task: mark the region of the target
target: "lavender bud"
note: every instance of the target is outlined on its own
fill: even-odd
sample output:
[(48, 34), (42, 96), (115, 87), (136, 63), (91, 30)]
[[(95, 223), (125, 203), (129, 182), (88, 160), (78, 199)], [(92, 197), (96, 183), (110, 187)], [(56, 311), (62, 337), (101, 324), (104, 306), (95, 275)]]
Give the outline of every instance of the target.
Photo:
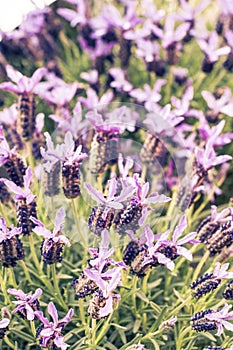
[(20, 135), (25, 141), (32, 139), (33, 134), (35, 130), (35, 98), (33, 94), (29, 94), (25, 93), (18, 97), (18, 113), (17, 128)]

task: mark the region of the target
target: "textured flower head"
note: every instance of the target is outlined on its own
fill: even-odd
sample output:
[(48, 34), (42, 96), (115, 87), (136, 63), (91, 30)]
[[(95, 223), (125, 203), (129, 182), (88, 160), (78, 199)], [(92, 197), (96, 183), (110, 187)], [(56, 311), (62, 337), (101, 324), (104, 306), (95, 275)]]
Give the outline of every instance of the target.
[(8, 293), (11, 294), (17, 298), (17, 301), (13, 301), (14, 304), (17, 305), (15, 309), (11, 312), (13, 313), (17, 313), (25, 314), (26, 318), (31, 321), (32, 320), (34, 320), (35, 316), (35, 310), (38, 310), (38, 299), (42, 293), (42, 291), (39, 287), (34, 294), (26, 294), (21, 290), (14, 289), (10, 288), (9, 290), (8, 288)]
[(15, 184), (14, 182), (6, 179), (0, 179), (0, 181), (4, 183), (15, 195), (14, 200), (17, 201), (22, 200), (26, 200), (27, 205), (28, 204), (32, 203), (36, 196), (37, 195), (33, 195), (30, 189), (30, 185), (32, 181), (33, 175), (31, 167), (28, 167), (24, 176), (23, 177), (24, 185), (24, 189), (23, 189)]
[(37, 219), (33, 217), (30, 218), (36, 226), (33, 230), (34, 232), (40, 236), (42, 236), (47, 239), (51, 239), (55, 242), (60, 242), (64, 244), (65, 245), (70, 246), (70, 242), (69, 241), (64, 235), (60, 235), (60, 234), (64, 227), (65, 215), (66, 217), (65, 211), (62, 207), (57, 211), (56, 216), (54, 222), (54, 228), (52, 232), (50, 230), (46, 229), (43, 223)]
[(18, 94), (28, 93), (32, 93), (38, 82), (43, 78), (47, 71), (46, 68), (40, 68), (35, 71), (31, 78), (28, 78), (18, 71), (15, 70), (12, 66), (8, 65), (7, 64), (6, 69), (8, 77), (16, 84), (14, 84), (11, 82), (4, 82), (0, 84), (0, 89), (1, 89), (12, 92)]
[(22, 232), (22, 228), (17, 228), (12, 224), (9, 229), (6, 223), (6, 221), (2, 216), (0, 219), (0, 243), (9, 239), (10, 239), (16, 235), (20, 234)]
[(48, 303), (48, 312), (51, 316), (54, 322), (50, 322), (45, 316), (44, 318), (43, 312), (39, 311), (35, 311), (35, 315), (41, 322), (43, 327), (38, 336), (40, 345), (41, 347), (46, 348), (48, 347), (48, 344), (51, 344), (51, 340), (54, 344), (54, 345), (63, 350), (66, 350), (68, 346), (64, 341), (64, 336), (62, 335), (62, 331), (65, 325), (69, 323), (74, 313), (73, 309), (70, 309), (67, 314), (63, 319), (59, 321), (58, 319), (58, 315), (57, 310), (53, 302)]

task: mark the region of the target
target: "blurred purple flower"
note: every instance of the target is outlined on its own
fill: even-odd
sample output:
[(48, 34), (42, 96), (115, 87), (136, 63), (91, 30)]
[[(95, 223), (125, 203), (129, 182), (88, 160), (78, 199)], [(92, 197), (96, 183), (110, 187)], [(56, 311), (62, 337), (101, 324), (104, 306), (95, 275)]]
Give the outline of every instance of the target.
[(12, 224), (8, 229), (7, 223), (6, 225), (6, 221), (2, 216), (0, 219), (0, 243), (2, 243), (4, 241), (9, 240), (13, 237), (20, 234), (22, 232), (22, 228), (17, 228)]
[(138, 57), (142, 57), (145, 61), (146, 62), (154, 62), (159, 54), (160, 50), (160, 47), (158, 43), (154, 41), (148, 40), (146, 40), (142, 38), (136, 40), (137, 50), (136, 49), (136, 54)]
[(204, 117), (199, 127), (198, 128), (201, 138), (205, 140), (206, 141), (210, 138), (214, 140), (213, 146), (215, 146), (220, 147), (229, 143), (233, 140), (233, 133), (226, 133), (220, 134), (222, 131), (225, 125), (225, 120), (223, 120), (217, 125), (210, 128), (208, 123)]
[(34, 294), (26, 294), (21, 290), (14, 289), (10, 288), (9, 290), (8, 288), (8, 293), (13, 295), (14, 296), (19, 300), (12, 302), (16, 305), (17, 305), (15, 309), (11, 312), (14, 313), (18, 313), (23, 316), (28, 320), (30, 321), (34, 320), (35, 316), (35, 310), (36, 312), (39, 308), (39, 304), (38, 299), (42, 293), (42, 291), (39, 287)]
[(197, 16), (209, 5), (210, 1), (211, 0), (205, 0), (200, 2), (198, 6), (194, 7), (191, 6), (187, 1), (183, 0), (179, 0), (180, 5), (180, 9), (177, 14), (174, 15), (175, 19), (177, 20), (181, 20), (185, 22), (190, 23), (192, 29), (192, 27), (194, 27)]
[(190, 27), (190, 23), (184, 23), (175, 28), (175, 20), (173, 16), (174, 15), (168, 15), (166, 18), (164, 29), (162, 29), (157, 26), (153, 27), (153, 33), (157, 36), (162, 40), (162, 48), (167, 49), (171, 46), (178, 43), (186, 36), (187, 32)]
[(59, 321), (58, 319), (58, 315), (57, 310), (53, 302), (50, 302), (47, 309), (53, 320), (54, 321), (50, 323), (48, 319), (44, 317), (43, 312), (39, 311), (35, 311), (35, 315), (42, 323), (42, 327), (39, 328), (39, 333), (37, 337), (38, 337), (40, 345), (42, 348), (46, 348), (52, 344), (63, 350), (66, 350), (68, 346), (64, 341), (64, 336), (62, 335), (62, 331), (65, 326), (65, 325), (69, 323), (74, 313), (73, 309), (70, 309), (67, 314), (63, 319)]
[(129, 83), (125, 77), (125, 72), (120, 68), (115, 67), (109, 69), (109, 73), (113, 79), (113, 80), (110, 84), (111, 87), (115, 89), (119, 92), (123, 92), (127, 93), (131, 91), (133, 88), (133, 86), (130, 82)]
[(46, 148), (41, 147), (41, 153), (44, 163), (44, 167), (47, 172), (50, 172), (53, 167), (59, 160), (63, 153), (63, 149), (64, 145), (63, 144), (61, 145), (57, 144), (56, 147), (55, 147), (50, 135), (48, 132), (46, 132), (44, 133), (46, 141), (46, 146), (47, 150), (44, 149)]
[(219, 98), (215, 98), (213, 94), (207, 91), (202, 91), (202, 95), (206, 102), (209, 108), (217, 115), (221, 113), (225, 114), (231, 117), (233, 117), (233, 99), (231, 94), (231, 90), (229, 88), (225, 88), (223, 93), (221, 97)]
[(214, 31), (210, 33), (209, 34), (207, 38), (201, 38), (197, 39), (197, 41), (202, 51), (204, 52), (206, 61), (210, 64), (213, 64), (218, 61), (219, 57), (224, 56), (222, 55), (227, 55), (231, 50), (229, 46), (224, 46), (220, 48), (218, 48), (219, 43), (219, 39), (217, 33)]
[(86, 24), (88, 19), (87, 16), (87, 10), (85, 0), (81, 0), (75, 1), (65, 0), (68, 2), (72, 4), (76, 5), (76, 10), (71, 9), (67, 8), (58, 8), (57, 11), (58, 14), (63, 17), (70, 22), (71, 27), (74, 27), (79, 24), (81, 25), (85, 25)]
[(60, 235), (60, 234), (64, 227), (65, 215), (66, 217), (65, 211), (62, 207), (57, 211), (56, 216), (54, 222), (54, 228), (52, 232), (46, 228), (42, 222), (37, 219), (33, 217), (30, 217), (30, 218), (36, 226), (33, 229), (34, 232), (40, 236), (42, 236), (47, 239), (51, 239), (56, 243), (58, 242), (63, 244), (69, 247), (71, 245), (68, 239), (64, 235)]
[(86, 81), (91, 85), (93, 85), (97, 83), (99, 78), (98, 75), (98, 71), (95, 69), (93, 69), (88, 72), (82, 72), (80, 75), (81, 78)]
[(95, 109), (99, 110), (107, 105), (111, 102), (113, 98), (113, 94), (112, 91), (109, 91), (103, 94), (101, 98), (99, 98), (96, 92), (96, 91), (91, 88), (90, 88), (86, 91), (87, 97), (87, 98), (82, 97), (82, 96), (78, 98), (82, 105), (88, 109)]
[(39, 82), (45, 75), (48, 69), (44, 68), (40, 68), (35, 71), (31, 78), (28, 78), (18, 71), (15, 70), (12, 66), (8, 65), (7, 64), (6, 69), (8, 77), (16, 84), (14, 84), (11, 82), (4, 82), (0, 84), (0, 89), (4, 90), (18, 94), (29, 93), (33, 93), (34, 90), (36, 86)]
[(0, 179), (0, 181), (4, 183), (9, 189), (11, 191), (16, 194), (15, 195), (14, 200), (16, 201), (25, 200), (27, 205), (33, 202), (36, 196), (37, 195), (33, 195), (30, 189), (30, 185), (33, 177), (33, 175), (31, 167), (28, 167), (26, 171), (26, 173), (23, 177), (24, 185), (24, 189), (23, 189), (15, 184), (14, 182), (6, 179)]
[(151, 103), (155, 103), (159, 101), (162, 97), (160, 93), (162, 86), (166, 84), (166, 80), (162, 79), (158, 79), (155, 83), (153, 89), (147, 84), (144, 85), (144, 89), (134, 89), (128, 94), (133, 97), (139, 102), (145, 102), (145, 107), (147, 108)]

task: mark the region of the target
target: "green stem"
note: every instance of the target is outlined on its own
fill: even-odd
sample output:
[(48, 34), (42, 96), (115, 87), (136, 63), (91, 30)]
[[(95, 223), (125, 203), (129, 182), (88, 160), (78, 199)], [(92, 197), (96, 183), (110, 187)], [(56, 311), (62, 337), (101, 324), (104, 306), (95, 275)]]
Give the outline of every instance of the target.
[(10, 279), (11, 277), (13, 287), (17, 289), (18, 288), (17, 283), (15, 277), (14, 271), (12, 267), (10, 267), (8, 271), (9, 271)]
[(25, 274), (26, 278), (30, 284), (32, 284), (32, 280), (31, 279), (30, 274), (26, 265), (24, 261), (22, 260), (19, 261), (19, 262), (23, 269)]
[(34, 337), (36, 338), (36, 331), (35, 324), (33, 320), (31, 320), (30, 323), (30, 325), (33, 336)]
[(79, 223), (77, 219), (77, 217), (78, 213), (75, 202), (75, 199), (71, 199), (72, 210), (73, 212), (75, 223), (76, 227), (81, 238), (81, 242), (78, 243), (82, 244), (85, 248), (86, 247), (86, 243), (87, 243), (85, 238), (82, 233), (82, 229), (81, 231)]
[(210, 252), (208, 251), (207, 250), (199, 262), (197, 266), (193, 275), (193, 281), (195, 281), (198, 277), (200, 273), (202, 268), (208, 259), (209, 257)]
[(68, 310), (68, 308), (64, 301), (59, 288), (58, 280), (56, 274), (56, 269), (55, 264), (52, 264), (51, 268), (52, 272), (52, 276), (54, 288), (57, 295), (59, 304), (65, 309), (63, 310)]
[(102, 328), (97, 337), (95, 343), (95, 345), (99, 345), (98, 344), (106, 333), (108, 331), (109, 327), (109, 323), (112, 317), (112, 315), (110, 315)]
[(92, 317), (91, 326), (91, 332), (92, 340), (92, 344), (95, 345), (96, 333), (96, 319), (93, 319)]
[(4, 340), (7, 345), (12, 349), (15, 349), (15, 347), (13, 343), (11, 342), (7, 336), (4, 336)]
[(4, 304), (7, 305), (10, 303), (10, 299), (8, 294), (7, 292), (6, 281), (7, 283), (6, 278), (5, 269), (3, 266), (2, 269), (0, 276), (0, 281), (2, 292), (4, 296)]
[(79, 311), (81, 320), (83, 325), (86, 325), (86, 321), (85, 316), (84, 307), (83, 300), (81, 299), (79, 299)]

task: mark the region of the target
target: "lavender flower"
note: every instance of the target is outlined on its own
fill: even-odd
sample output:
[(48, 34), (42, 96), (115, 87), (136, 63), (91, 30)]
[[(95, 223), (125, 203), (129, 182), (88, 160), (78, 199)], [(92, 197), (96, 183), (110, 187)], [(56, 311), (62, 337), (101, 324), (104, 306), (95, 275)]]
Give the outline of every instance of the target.
[(233, 306), (226, 303), (224, 307), (220, 310), (219, 311), (211, 310), (212, 309), (199, 312), (194, 314), (191, 319), (192, 323), (192, 329), (193, 329), (198, 332), (212, 330), (217, 330), (216, 336), (220, 336), (222, 334), (224, 327), (228, 330), (233, 331), (233, 324), (229, 322), (228, 321), (233, 319), (233, 311), (229, 312), (229, 309)]
[(1, 125), (0, 127), (0, 166), (4, 165), (10, 178), (16, 185), (21, 186), (23, 185), (23, 175), (24, 177), (26, 171), (26, 167), (23, 161), (20, 156), (17, 152), (15, 146), (12, 150), (10, 147), (4, 136), (3, 129)]
[(99, 98), (96, 92), (96, 91), (91, 88), (88, 88), (86, 92), (87, 96), (87, 98), (81, 97), (78, 98), (82, 105), (88, 109), (100, 109), (111, 102), (113, 98), (113, 93), (110, 91), (103, 94), (101, 98)]
[(217, 118), (220, 114), (221, 113), (225, 114), (231, 117), (233, 117), (232, 109), (233, 103), (232, 94), (231, 96), (231, 91), (229, 88), (225, 88), (221, 97), (219, 98), (215, 98), (215, 96), (209, 92), (207, 91), (202, 91), (202, 95), (206, 102), (210, 110), (206, 115), (211, 114), (211, 118)]
[(233, 138), (233, 133), (224, 133), (220, 135), (225, 125), (225, 120), (223, 120), (217, 125), (210, 128), (209, 125), (205, 119), (204, 117), (202, 121), (198, 129), (198, 130), (202, 138), (206, 141), (210, 138), (214, 140), (213, 146), (221, 147), (231, 142)]
[(14, 289), (10, 288), (9, 290), (8, 288), (8, 293), (11, 294), (17, 298), (17, 301), (13, 301), (14, 304), (17, 305), (15, 309), (11, 312), (13, 313), (17, 313), (21, 318), (31, 321), (35, 319), (35, 311), (39, 311), (40, 307), (38, 299), (42, 293), (42, 291), (39, 287), (34, 294), (26, 294), (21, 290)]
[(216, 48), (218, 47), (218, 37), (217, 33), (214, 31), (209, 34), (207, 38), (203, 39), (201, 39), (201, 38), (197, 40), (200, 47), (204, 53), (205, 55), (202, 65), (202, 68), (203, 72), (208, 73), (212, 71), (214, 67), (214, 65), (218, 60), (220, 56), (229, 54), (231, 50), (229, 46), (225, 46), (220, 48)]
[[(79, 278), (75, 278), (72, 285), (75, 290), (76, 296), (79, 298), (83, 298), (94, 293), (98, 288), (98, 287), (94, 280), (87, 275), (85, 271), (92, 271), (96, 272), (97, 271), (101, 278), (105, 278), (105, 273), (111, 265), (125, 267), (124, 262), (116, 262), (110, 257), (114, 252), (114, 248), (108, 249), (110, 242), (109, 233), (107, 229), (104, 229), (101, 233), (102, 238), (98, 249), (93, 248), (89, 248), (89, 252), (91, 253), (92, 257), (88, 262), (88, 268), (84, 270), (84, 271)], [(107, 276), (106, 279), (110, 279)]]
[(10, 316), (8, 311), (5, 307), (3, 308), (2, 309), (2, 319), (0, 321), (0, 339), (3, 339), (7, 330), (8, 330), (8, 326), (10, 322)]
[(160, 93), (162, 86), (166, 84), (166, 80), (162, 79), (159, 79), (155, 82), (153, 90), (148, 84), (146, 84), (144, 85), (144, 89), (134, 89), (130, 92), (130, 96), (134, 97), (138, 102), (145, 102), (145, 108), (149, 109), (149, 106), (153, 103), (157, 103), (162, 97)]
[(57, 211), (54, 223), (54, 228), (52, 232), (45, 228), (44, 224), (40, 221), (33, 217), (30, 217), (30, 220), (36, 225), (32, 230), (40, 236), (44, 236), (41, 245), (41, 254), (43, 258), (44, 263), (49, 264), (53, 264), (57, 262), (62, 262), (62, 253), (64, 245), (69, 246), (71, 245), (68, 239), (63, 235), (59, 235), (64, 227), (65, 212), (63, 208), (61, 208)]
[(74, 313), (73, 309), (70, 309), (67, 314), (63, 319), (59, 321), (57, 311), (55, 306), (51, 301), (48, 305), (48, 312), (51, 316), (54, 322), (50, 322), (48, 319), (44, 317), (43, 312), (39, 311), (35, 311), (35, 316), (40, 320), (42, 324), (37, 330), (37, 337), (42, 348), (54, 347), (54, 345), (62, 350), (66, 350), (68, 346), (64, 341), (64, 337), (62, 334), (63, 328), (64, 330), (65, 325), (69, 323)]
[(101, 233), (104, 228), (110, 228), (113, 223), (114, 214), (114, 210), (118, 210), (123, 208), (123, 202), (132, 195), (134, 191), (134, 187), (129, 185), (123, 188), (119, 196), (115, 196), (117, 191), (117, 181), (114, 177), (108, 181), (108, 194), (106, 199), (102, 192), (95, 190), (90, 184), (86, 183), (84, 185), (85, 188), (96, 202), (100, 204), (96, 207), (94, 207), (88, 221), (89, 229), (98, 235)]
[(16, 147), (17, 150), (20, 150), (24, 148), (24, 145), (21, 138), (16, 129), (17, 119), (18, 113), (17, 109), (17, 105), (15, 103), (8, 108), (4, 108), (2, 112), (0, 112), (0, 124), (5, 125), (5, 129), (7, 129), (6, 138), (9, 143), (11, 147)]
[(109, 70), (109, 73), (113, 80), (111, 81), (110, 86), (120, 93), (124, 93), (128, 94), (133, 88), (133, 86), (125, 77), (125, 73), (122, 69), (115, 67)]
[[(95, 282), (99, 289), (95, 292), (91, 301), (89, 305), (88, 312), (91, 317), (95, 319), (100, 319), (106, 317), (113, 312), (113, 306), (114, 300), (120, 301), (120, 294), (114, 294), (113, 292), (121, 282), (121, 277), (120, 268), (116, 267), (106, 272), (101, 275), (96, 271), (90, 270), (85, 270), (86, 275)], [(103, 279), (108, 277), (108, 276), (112, 279), (108, 280)]]
[(87, 154), (81, 152), (82, 148), (82, 145), (79, 145), (75, 151), (75, 143), (73, 139), (72, 132), (68, 131), (65, 136), (64, 143), (62, 147), (62, 155), (59, 155), (57, 151), (49, 153), (49, 156), (54, 156), (59, 159), (62, 163), (62, 169), (63, 191), (67, 198), (75, 198), (80, 195), (80, 167), (82, 160), (86, 158)]
[(21, 260), (25, 257), (24, 249), (22, 244), (18, 236), (22, 231), (22, 228), (16, 228), (12, 224), (9, 229), (4, 218), (0, 218), (0, 260), (4, 267), (12, 267), (16, 266), (16, 261)]
[(26, 141), (30, 139), (35, 129), (35, 103), (34, 90), (37, 84), (43, 77), (47, 71), (45, 68), (40, 68), (35, 71), (31, 78), (24, 76), (19, 72), (15, 70), (11, 65), (7, 65), (6, 69), (8, 77), (16, 84), (14, 84), (11, 82), (4, 82), (0, 84), (0, 89), (1, 89), (15, 93), (18, 95), (18, 109), (19, 113), (17, 122), (17, 126), (19, 133)]
[(168, 15), (166, 19), (165, 25), (163, 30), (157, 26), (153, 26), (153, 33), (162, 40), (162, 47), (166, 50), (167, 56), (167, 62), (170, 64), (176, 64), (178, 61), (177, 53), (181, 50), (182, 46), (180, 42), (186, 35), (190, 27), (190, 23), (184, 23), (180, 25), (175, 29), (175, 20), (173, 16), (174, 15)]
[(151, 209), (150, 204), (163, 203), (167, 202), (171, 200), (170, 198), (162, 194), (160, 195), (156, 192), (149, 194), (149, 183), (144, 183), (138, 174), (134, 174), (132, 181), (128, 182), (134, 186), (135, 190), (135, 194), (130, 201), (126, 202), (123, 209), (119, 211), (119, 212), (115, 218), (114, 223), (114, 228), (118, 233), (123, 233), (127, 230), (131, 230), (136, 231), (144, 222), (149, 214)]
[[(223, 209), (220, 213), (217, 213), (217, 207), (213, 205), (211, 207), (211, 215), (206, 217), (207, 218), (203, 219), (197, 227), (196, 232), (197, 230), (197, 238), (203, 243), (207, 243), (209, 238), (211, 238), (217, 230), (221, 228), (221, 223), (225, 223), (229, 222), (232, 218), (231, 219), (232, 213), (232, 209), (230, 208)], [(231, 216), (226, 216), (227, 214), (231, 214)]]
[(232, 278), (233, 276), (233, 272), (227, 272), (228, 266), (229, 268), (229, 263), (223, 264), (221, 268), (219, 261), (217, 262), (214, 270), (213, 273), (207, 273), (201, 276), (194, 282), (190, 285), (191, 290), (192, 289), (194, 297), (198, 299), (202, 296), (216, 289), (219, 285), (222, 279), (228, 278)]
[(85, 25), (87, 22), (87, 13), (86, 15), (87, 8), (86, 4), (84, 0), (78, 1), (71, 1), (65, 0), (70, 3), (76, 5), (76, 10), (71, 9), (67, 8), (59, 8), (57, 11), (58, 14), (63, 17), (70, 22), (71, 27), (74, 27), (79, 24), (81, 25)]

